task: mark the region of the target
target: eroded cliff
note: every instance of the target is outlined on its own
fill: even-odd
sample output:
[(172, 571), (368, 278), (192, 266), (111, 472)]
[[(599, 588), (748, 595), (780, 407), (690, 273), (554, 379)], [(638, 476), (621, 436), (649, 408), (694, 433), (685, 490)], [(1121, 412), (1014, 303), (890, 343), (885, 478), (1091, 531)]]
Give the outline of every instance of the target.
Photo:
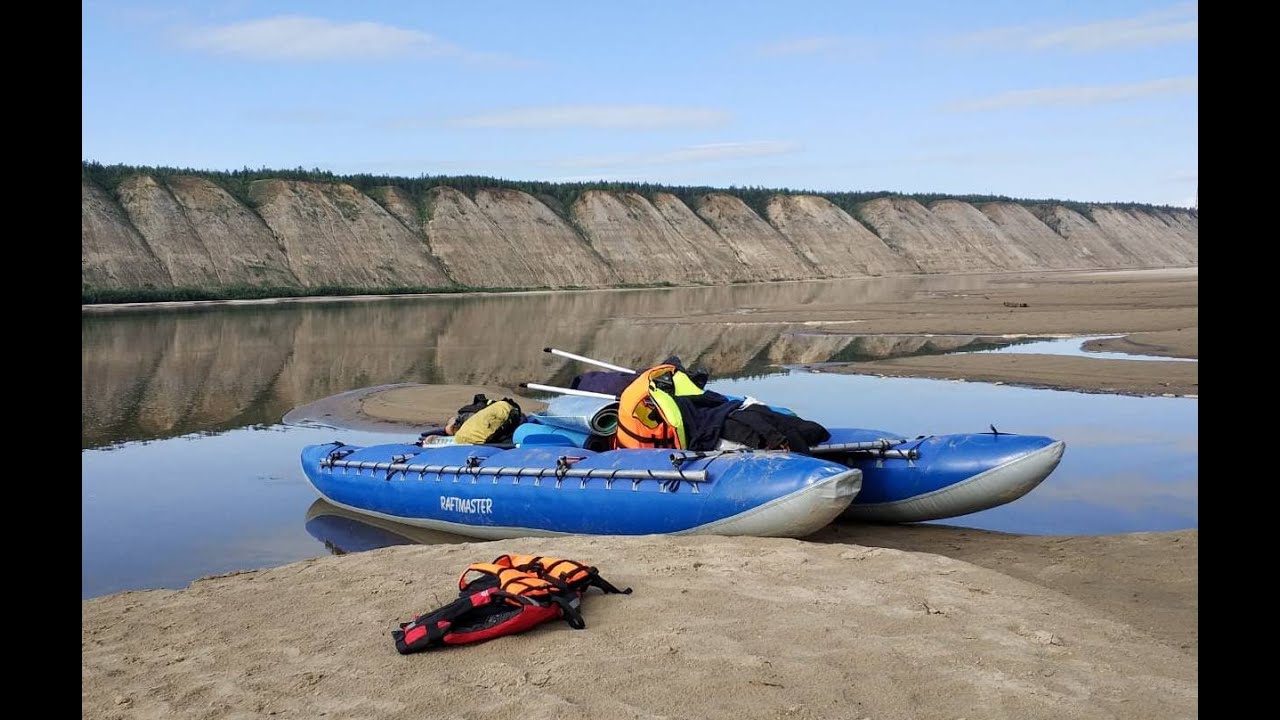
[(452, 284), (419, 237), (372, 199), (348, 185), (279, 180), (264, 180), (253, 183), (249, 191), (259, 213), (276, 237), (281, 240), (292, 271), (304, 285), (385, 288), (440, 288)]
[(335, 288), (363, 291), (442, 289), (591, 288), (633, 285), (686, 285), (888, 275), (1191, 266), (1198, 262), (1198, 215), (1173, 209), (994, 202), (978, 204), (943, 199), (926, 206), (911, 197), (893, 196), (839, 206), (824, 196), (780, 193), (749, 203), (729, 192), (713, 192), (682, 199), (670, 193), (586, 189), (566, 199), (505, 188), (416, 185), (412, 191), (389, 183), (362, 191), (349, 183), (263, 178), (231, 189), (208, 177), (136, 172), (104, 187), (86, 175), (82, 182), (82, 284), (86, 292), (177, 289), (213, 292), (221, 288), (254, 288), (286, 294)]
[(782, 195), (773, 197), (767, 207), (768, 219), (815, 268), (832, 277), (896, 275), (920, 271), (918, 265), (908, 257), (895, 253), (882, 240), (845, 212), (823, 197)]
[(82, 286), (89, 288), (120, 289), (172, 287), (173, 283), (170, 275), (146, 241), (132, 225), (120, 207), (106, 192), (86, 181), (82, 181)]

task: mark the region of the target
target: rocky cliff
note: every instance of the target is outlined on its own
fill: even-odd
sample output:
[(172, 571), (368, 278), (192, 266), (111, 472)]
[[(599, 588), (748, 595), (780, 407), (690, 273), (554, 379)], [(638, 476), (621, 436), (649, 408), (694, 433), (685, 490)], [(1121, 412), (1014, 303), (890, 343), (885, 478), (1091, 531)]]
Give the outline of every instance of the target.
[(1095, 206), (1083, 212), (1059, 204), (969, 203), (945, 199), (926, 205), (905, 196), (880, 197), (851, 207), (814, 195), (777, 194), (754, 206), (732, 193), (711, 192), (686, 202), (671, 194), (586, 190), (565, 206), (555, 199), (510, 189), (486, 188), (465, 192), (444, 185), (410, 192), (397, 186), (374, 187), (365, 193), (345, 183), (274, 179), (252, 182), (235, 194), (206, 177), (135, 172), (108, 189), (85, 177), (82, 181), (82, 283), (84, 290), (216, 290), (256, 288), (287, 293), (320, 288), (375, 290), (495, 288), (582, 288), (667, 284), (682, 285), (911, 274), (1194, 266), (1198, 261), (1198, 216), (1190, 210)]

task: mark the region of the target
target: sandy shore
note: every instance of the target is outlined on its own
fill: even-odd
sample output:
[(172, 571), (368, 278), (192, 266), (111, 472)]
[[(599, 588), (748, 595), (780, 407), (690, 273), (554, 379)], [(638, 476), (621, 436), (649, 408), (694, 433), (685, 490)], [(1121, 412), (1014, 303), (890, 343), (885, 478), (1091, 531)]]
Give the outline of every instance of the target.
[(893, 377), (921, 377), (1012, 384), (1025, 386), (1117, 394), (1187, 396), (1198, 396), (1198, 363), (1111, 359), (1105, 360), (1081, 357), (1026, 354), (960, 354), (901, 358), (821, 368), (827, 372), (882, 375)]
[[(879, 529), (869, 532), (854, 526), (834, 528), (817, 542), (784, 539), (701, 537), (580, 537), (392, 548), (305, 561), (274, 569), (203, 579), (180, 591), (129, 592), (82, 602), (82, 705), (85, 718), (478, 718), (484, 716), (635, 718), (1192, 718), (1197, 716), (1196, 589), (1198, 532), (1099, 538), (1005, 538), (971, 531)], [(404, 620), (448, 602), (465, 566), (507, 552), (547, 554), (589, 561), (610, 581), (635, 588), (628, 597), (591, 593), (584, 602), (585, 631), (557, 623), (485, 644), (407, 656), (398, 656), (388, 632)]]
[(471, 403), (476, 394), (484, 394), (491, 399), (512, 398), (526, 414), (536, 412), (546, 408), (546, 403), (522, 394), (516, 389), (493, 385), (429, 385), (402, 383), (353, 390), (300, 406), (286, 414), (282, 421), (288, 424), (316, 423), (351, 429), (398, 432), (419, 431), (434, 427), (442, 427), (457, 410)]
[[(1180, 358), (1198, 358), (1198, 270), (1171, 270), (1118, 273), (1069, 273), (1019, 279), (983, 292), (943, 294), (900, 305), (861, 308), (860, 332), (996, 335), (1097, 335), (1120, 334), (1124, 337), (1087, 342), (1085, 350)], [(821, 367), (829, 372), (968, 380), (1085, 391), (1140, 395), (1198, 395), (1198, 362), (1107, 359), (1036, 354), (960, 354), (896, 358)]]
[[(517, 714), (529, 718), (932, 718), (1166, 719), (1198, 717), (1198, 530), (1087, 537), (1020, 536), (941, 526), (870, 526), (839, 522), (804, 540), (707, 537), (582, 537), (402, 546), (199, 580), (185, 589), (130, 592), (82, 601), (82, 716), (86, 718), (474, 718)], [(1154, 273), (1056, 275), (1040, 283), (1018, 283), (980, 295), (938, 295), (914, 302), (818, 312), (796, 308), (795, 317), (837, 325), (856, 317), (860, 333), (1125, 334), (1097, 349), (1196, 358), (1198, 335), (1195, 271)], [(593, 563), (612, 582), (636, 589), (630, 596), (589, 595), (584, 603), (585, 631), (555, 623), (488, 643), (411, 656), (397, 655), (389, 633), (400, 623), (451, 600), (462, 569), (506, 552), (559, 555)], [(908, 358), (849, 366), (846, 371), (950, 377), (1145, 394), (1197, 394), (1196, 363), (988, 355)], [(295, 409), (285, 420), (403, 431), (441, 423), (476, 392), (516, 398), (528, 412), (539, 404), (499, 387), (396, 385), (361, 389)]]

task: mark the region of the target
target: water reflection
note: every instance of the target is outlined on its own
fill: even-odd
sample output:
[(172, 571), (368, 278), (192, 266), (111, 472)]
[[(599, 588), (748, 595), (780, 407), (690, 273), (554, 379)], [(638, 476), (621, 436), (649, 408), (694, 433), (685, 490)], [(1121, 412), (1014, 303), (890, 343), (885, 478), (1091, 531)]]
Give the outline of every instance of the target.
[(305, 526), (307, 533), (320, 542), (333, 554), (338, 555), (404, 544), (449, 544), (475, 541), (474, 539), (378, 518), (353, 512), (332, 504), (321, 498), (317, 498), (308, 509), (305, 518)]
[(1092, 358), (1149, 361), (1199, 362), (1197, 358), (1180, 358), (1164, 356), (1088, 350), (1083, 346), (1090, 341), (1120, 338), (1124, 335), (1105, 335), (1103, 336), (1081, 336), (1066, 338), (1034, 338), (1015, 344), (992, 348), (973, 349), (965, 348), (959, 352), (977, 352), (1003, 354), (1042, 354)]
[(773, 364), (826, 361), (853, 342), (852, 336), (823, 334), (854, 330), (839, 314), (865, 303), (904, 300), (919, 294), (982, 288), (993, 281), (985, 276), (916, 276), (908, 277), (650, 290), (420, 297), (375, 300), (215, 306), (106, 313), (90, 309), (82, 315), (82, 448), (278, 422), (290, 408), (352, 389), (399, 382), (512, 385), (527, 381), (564, 384), (582, 367), (539, 351), (549, 345), (633, 367), (662, 360), (653, 354), (670, 352), (719, 376), (762, 371)]

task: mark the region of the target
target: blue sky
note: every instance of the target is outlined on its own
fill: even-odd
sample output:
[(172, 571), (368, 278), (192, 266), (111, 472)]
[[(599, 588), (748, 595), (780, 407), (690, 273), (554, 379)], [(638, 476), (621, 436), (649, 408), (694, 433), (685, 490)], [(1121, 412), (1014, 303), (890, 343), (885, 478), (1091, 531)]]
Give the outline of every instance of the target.
[(636, 180), (678, 185), (757, 186), (828, 191), (930, 192), (1190, 206), (1195, 203), (1198, 171), (1198, 9), (1195, 3), (1145, 2), (869, 1), (607, 2), (118, 2), (103, 0), (82, 4), (82, 158), (99, 162), (212, 169), (317, 167), (337, 173), (486, 175), (517, 180)]

